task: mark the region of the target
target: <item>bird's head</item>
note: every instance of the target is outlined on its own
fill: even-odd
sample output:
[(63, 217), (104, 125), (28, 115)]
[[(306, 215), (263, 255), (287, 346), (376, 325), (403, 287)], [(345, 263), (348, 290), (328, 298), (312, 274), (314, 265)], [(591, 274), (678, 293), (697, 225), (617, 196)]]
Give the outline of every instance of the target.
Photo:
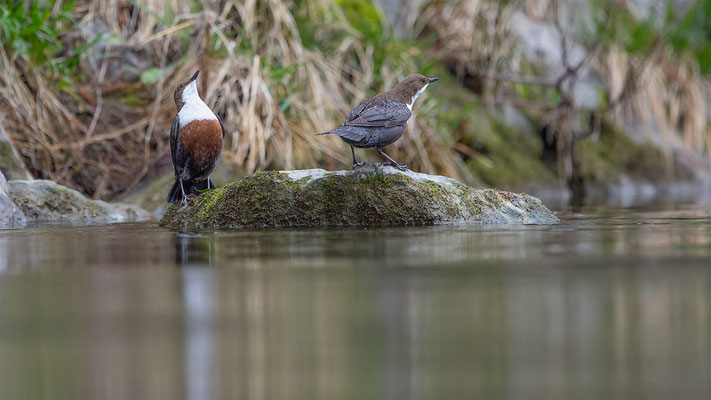
[(178, 85), (174, 92), (174, 101), (179, 112), (187, 99), (192, 96), (199, 96), (197, 89), (196, 80), (198, 76), (200, 71), (198, 69), (191, 78), (184, 82)]
[(440, 79), (436, 77), (430, 78), (420, 74), (411, 74), (403, 80), (392, 90), (399, 99), (407, 104), (411, 107), (417, 98), (422, 94), (429, 84)]

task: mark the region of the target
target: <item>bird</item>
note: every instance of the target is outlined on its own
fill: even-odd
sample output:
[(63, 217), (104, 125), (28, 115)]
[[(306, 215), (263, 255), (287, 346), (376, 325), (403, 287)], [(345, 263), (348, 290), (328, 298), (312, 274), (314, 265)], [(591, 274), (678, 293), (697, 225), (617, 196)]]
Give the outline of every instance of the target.
[(177, 108), (177, 114), (172, 121), (170, 135), (170, 143), (172, 160), (175, 172), (175, 181), (168, 195), (167, 202), (172, 203), (180, 201), (185, 203), (188, 195), (197, 194), (202, 190), (215, 188), (214, 184), (210, 181), (209, 176), (215, 169), (215, 164), (221, 152), (225, 133), (223, 123), (216, 114), (203, 102), (198, 93), (196, 80), (200, 71), (198, 69), (193, 76), (185, 82), (180, 84), (174, 91), (174, 101)]
[(407, 122), (411, 116), (412, 107), (417, 98), (423, 93), (430, 83), (440, 80), (436, 77), (430, 78), (420, 74), (411, 74), (401, 81), (391, 90), (370, 98), (364, 101), (350, 112), (342, 127), (315, 135), (336, 134), (351, 147), (353, 159), (353, 169), (368, 164), (364, 162), (358, 163), (355, 156), (354, 147), (365, 148), (376, 148), (379, 155), (390, 161), (392, 165), (401, 170), (407, 170), (406, 165), (401, 165), (384, 153), (383, 148), (399, 139), (405, 130)]

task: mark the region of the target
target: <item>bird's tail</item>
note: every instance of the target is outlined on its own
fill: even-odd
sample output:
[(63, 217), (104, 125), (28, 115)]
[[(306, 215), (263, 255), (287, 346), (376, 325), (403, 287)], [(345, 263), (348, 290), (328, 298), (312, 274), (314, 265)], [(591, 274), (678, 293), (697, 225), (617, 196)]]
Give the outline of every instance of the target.
[[(199, 195), (201, 191), (208, 189), (214, 189), (215, 187), (212, 181), (208, 181), (207, 179), (196, 183), (187, 182), (183, 182), (183, 186), (185, 189), (186, 194), (190, 194)], [(180, 183), (177, 178), (170, 190), (167, 200), (170, 203), (181, 201), (183, 198), (183, 194), (180, 187)]]
[(179, 180), (176, 179), (174, 183), (171, 188), (167, 198), (168, 203), (174, 203), (179, 201), (183, 199), (183, 195), (181, 189)]

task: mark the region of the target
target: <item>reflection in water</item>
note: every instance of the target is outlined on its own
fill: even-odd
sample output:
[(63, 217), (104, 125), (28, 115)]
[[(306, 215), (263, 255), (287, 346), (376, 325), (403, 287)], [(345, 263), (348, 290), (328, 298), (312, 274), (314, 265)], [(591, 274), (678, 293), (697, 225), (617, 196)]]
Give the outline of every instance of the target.
[(184, 233), (176, 233), (172, 238), (175, 245), (175, 263), (182, 266), (193, 265), (212, 265), (212, 252), (214, 241), (214, 236), (206, 236), (198, 234)]
[(711, 394), (711, 222), (703, 213), (628, 213), (566, 216), (562, 224), (551, 227), (466, 228), (271, 230), (191, 234), (168, 232), (143, 223), (78, 228), (40, 227), (28, 230), (0, 232), (0, 398), (246, 398), (251, 399), (332, 398), (708, 398)]
[(214, 365), (215, 355), (215, 331), (216, 323), (215, 319), (216, 301), (214, 296), (215, 288), (215, 276), (207, 270), (201, 269), (185, 269), (182, 274), (183, 298), (183, 303), (185, 318), (185, 347), (186, 361), (184, 369), (187, 399), (205, 399), (218, 398), (212, 391), (212, 378), (215, 374)]

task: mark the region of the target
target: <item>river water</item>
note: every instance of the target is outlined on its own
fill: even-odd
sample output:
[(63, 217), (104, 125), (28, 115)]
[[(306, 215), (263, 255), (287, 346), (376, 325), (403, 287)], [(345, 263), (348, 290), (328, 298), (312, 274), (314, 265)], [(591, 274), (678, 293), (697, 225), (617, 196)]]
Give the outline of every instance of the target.
[(84, 226), (38, 226), (20, 230), (0, 230), (0, 399), (79, 398), (405, 399), (521, 398), (526, 399), (711, 398), (711, 208), (699, 206), (675, 206), (641, 210), (594, 208), (560, 213), (561, 223), (553, 226), (449, 227), (374, 229), (276, 229), (186, 233), (168, 231), (149, 223)]

